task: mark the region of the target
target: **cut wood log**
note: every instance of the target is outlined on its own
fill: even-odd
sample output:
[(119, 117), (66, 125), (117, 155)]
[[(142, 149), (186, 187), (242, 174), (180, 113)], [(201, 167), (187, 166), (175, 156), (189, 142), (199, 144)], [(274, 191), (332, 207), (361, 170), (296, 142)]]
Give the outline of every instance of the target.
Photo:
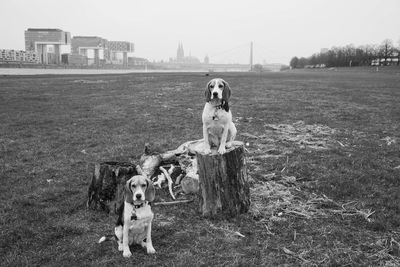
[[(188, 156), (184, 155), (179, 157), (179, 162), (182, 169), (185, 170), (186, 175), (182, 178), (181, 183), (181, 187), (183, 191), (185, 194), (198, 193), (199, 189), (199, 178), (198, 174), (197, 161), (195, 157), (193, 156)], [(204, 143), (204, 141), (201, 142)]]
[(133, 176), (139, 174), (140, 168), (134, 164), (123, 162), (105, 162), (93, 164), (93, 176), (88, 191), (88, 195), (87, 208), (104, 210), (108, 212), (117, 212), (117, 210), (124, 201), (123, 194), (126, 182), (128, 180)]
[[(164, 152), (152, 152), (147, 144), (138, 164), (123, 162), (106, 162), (93, 164), (91, 175), (91, 182), (88, 191), (87, 208), (116, 212), (123, 202), (124, 188), (127, 180), (138, 174), (145, 175), (156, 183), (157, 177), (161, 172), (168, 179), (169, 191), (172, 199), (177, 198), (173, 192), (172, 183), (179, 185), (185, 194), (199, 194), (200, 183), (199, 178), (199, 170), (204, 176), (202, 196), (204, 200), (201, 210), (204, 215), (213, 215), (221, 211), (232, 216), (248, 211), (250, 203), (243, 142), (234, 142), (234, 146), (221, 156), (216, 152), (209, 155), (203, 155), (204, 140), (187, 141), (175, 150)], [(202, 162), (202, 171), (198, 166), (198, 162)], [(161, 190), (162, 180), (158, 182)]]
[(250, 204), (250, 191), (247, 174), (244, 143), (235, 141), (231, 148), (227, 149), (226, 153), (221, 155), (214, 151), (210, 154), (204, 154), (201, 150), (197, 150), (196, 153), (199, 176), (200, 188), (199, 187), (200, 211), (203, 216), (212, 217), (217, 217), (222, 215), (222, 217), (234, 217), (249, 210)]

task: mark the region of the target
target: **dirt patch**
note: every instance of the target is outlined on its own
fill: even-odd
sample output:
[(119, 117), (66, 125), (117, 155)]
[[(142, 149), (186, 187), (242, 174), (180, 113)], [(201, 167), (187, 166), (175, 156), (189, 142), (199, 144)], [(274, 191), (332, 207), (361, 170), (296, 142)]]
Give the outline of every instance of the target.
[(260, 135), (256, 135), (245, 132), (239, 134), (245, 139), (250, 151), (248, 159), (250, 164), (253, 164), (255, 169), (258, 171), (266, 168), (260, 168), (262, 164), (271, 159), (276, 160), (283, 157), (287, 157), (294, 152), (294, 150), (299, 148), (302, 149), (322, 151), (326, 151), (335, 147), (344, 146), (342, 143), (333, 139), (333, 135), (337, 132), (336, 130), (324, 125), (318, 124), (307, 125), (302, 121), (298, 121), (292, 124), (265, 124), (265, 132)]
[(288, 164), (289, 157), (293, 154), (296, 149), (302, 149), (310, 151), (327, 151), (335, 147), (344, 146), (341, 142), (334, 140), (333, 136), (338, 131), (327, 126), (319, 124), (314, 124), (310, 125), (306, 124), (302, 121), (298, 121), (292, 124), (265, 124), (265, 132), (260, 135), (256, 135), (245, 132), (240, 134), (244, 138), (249, 150), (248, 163), (252, 165), (250, 169), (250, 174), (255, 174), (259, 177), (267, 177), (272, 174), (264, 171), (272, 169), (266, 165), (275, 166), (278, 161), (282, 164)]
[(307, 148), (319, 150), (325, 150), (331, 148), (334, 142), (331, 137), (336, 131), (329, 127), (324, 125), (318, 124), (307, 125), (302, 121), (298, 121), (293, 124), (266, 124), (266, 133), (259, 138), (271, 138), (277, 141), (285, 142), (289, 142), (302, 148)]

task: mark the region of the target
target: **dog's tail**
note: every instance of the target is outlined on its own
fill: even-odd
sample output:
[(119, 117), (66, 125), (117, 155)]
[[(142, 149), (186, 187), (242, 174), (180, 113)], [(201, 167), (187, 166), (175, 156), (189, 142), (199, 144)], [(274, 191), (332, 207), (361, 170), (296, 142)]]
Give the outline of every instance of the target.
[(98, 242), (99, 244), (104, 242), (107, 241), (111, 241), (116, 240), (116, 239), (115, 235), (106, 235), (102, 237), (101, 237)]

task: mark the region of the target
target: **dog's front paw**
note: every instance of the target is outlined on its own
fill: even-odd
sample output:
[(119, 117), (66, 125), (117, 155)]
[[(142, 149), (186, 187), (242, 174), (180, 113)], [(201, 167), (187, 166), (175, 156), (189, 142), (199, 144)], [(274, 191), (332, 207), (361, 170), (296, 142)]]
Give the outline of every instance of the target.
[(227, 142), (226, 144), (226, 148), (231, 148), (233, 146), (232, 142)]
[(123, 253), (123, 257), (128, 258), (132, 256), (132, 254), (129, 250), (125, 250)]
[(147, 246), (147, 254), (154, 254), (156, 252), (153, 246)]
[(205, 146), (204, 149), (204, 154), (210, 154), (211, 152), (210, 146)]
[(123, 251), (123, 245), (122, 244), (118, 244), (118, 249), (119, 251)]
[(218, 150), (219, 155), (220, 154), (224, 154), (226, 151), (225, 146), (223, 145), (221, 145)]

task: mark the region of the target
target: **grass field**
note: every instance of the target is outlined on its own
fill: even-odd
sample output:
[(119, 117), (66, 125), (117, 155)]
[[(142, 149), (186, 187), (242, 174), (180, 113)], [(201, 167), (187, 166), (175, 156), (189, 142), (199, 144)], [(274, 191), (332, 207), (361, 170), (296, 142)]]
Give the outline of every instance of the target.
[[(342, 70), (334, 71), (305, 71), (261, 74), (235, 73), (212, 74), (208, 77), (201, 73), (179, 74), (152, 74), (41, 76), (0, 77), (0, 172), (1, 178), (0, 203), (0, 265), (5, 266), (276, 266), (400, 266), (400, 70), (368, 69)], [(197, 202), (164, 207), (154, 206), (153, 243), (157, 253), (149, 256), (139, 247), (132, 247), (133, 258), (124, 259), (113, 242), (96, 244), (101, 235), (112, 233), (115, 215), (86, 210), (85, 205), (87, 190), (90, 180), (89, 163), (112, 160), (124, 161), (139, 158), (147, 141), (164, 150), (174, 149), (186, 141), (201, 138), (201, 114), (204, 103), (204, 88), (209, 79), (216, 76), (224, 78), (233, 87), (231, 107), (238, 130), (238, 139), (248, 143), (248, 169), (251, 179), (252, 207), (249, 213), (228, 221), (216, 221), (203, 218), (198, 214)], [(165, 193), (159, 192), (157, 201), (168, 200)]]

